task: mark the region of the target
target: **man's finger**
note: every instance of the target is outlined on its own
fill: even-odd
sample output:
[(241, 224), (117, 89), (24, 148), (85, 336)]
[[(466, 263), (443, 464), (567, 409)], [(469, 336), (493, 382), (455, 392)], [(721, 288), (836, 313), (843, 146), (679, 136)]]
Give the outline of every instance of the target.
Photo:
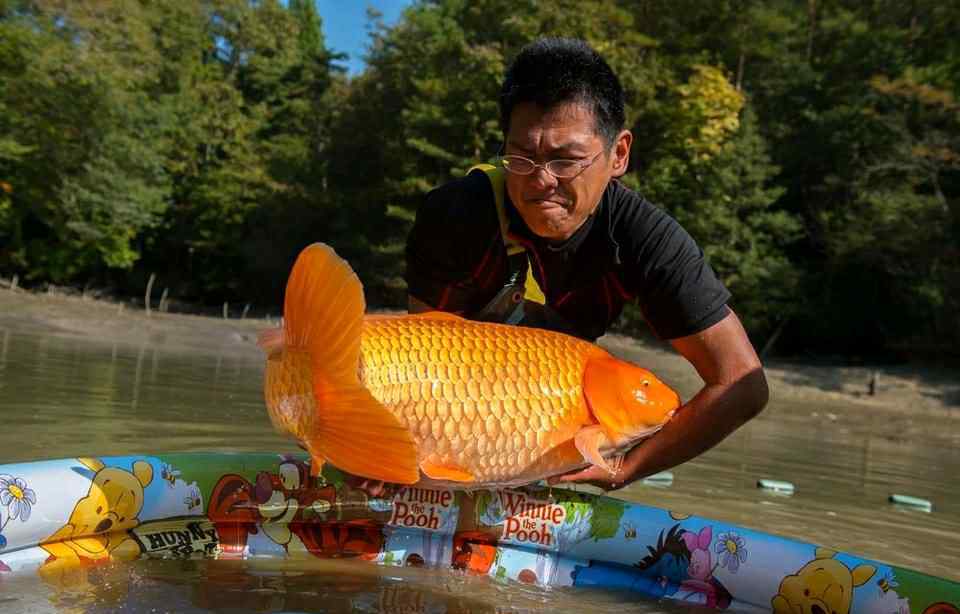
[(550, 485), (554, 485), (560, 483), (578, 479), (577, 476), (580, 476), (584, 471), (577, 471), (579, 472), (570, 473), (559, 475), (553, 476), (547, 479), (547, 483)]
[(573, 473), (562, 475), (557, 478), (558, 482), (577, 482), (595, 479), (603, 477), (604, 471), (595, 467), (590, 467), (590, 468)]

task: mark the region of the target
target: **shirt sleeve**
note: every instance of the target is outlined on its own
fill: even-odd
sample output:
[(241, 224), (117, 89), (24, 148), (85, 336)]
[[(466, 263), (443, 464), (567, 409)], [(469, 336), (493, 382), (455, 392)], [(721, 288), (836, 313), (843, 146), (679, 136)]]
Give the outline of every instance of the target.
[(723, 319), (729, 312), (727, 305), (731, 295), (707, 262), (704, 253), (685, 229), (673, 218), (658, 208), (645, 202), (645, 209), (638, 222), (632, 225), (633, 231), (630, 241), (633, 245), (632, 276), (644, 316), (656, 335), (662, 339), (674, 339), (698, 333)]
[(418, 210), (406, 244), (406, 279), (409, 295), (439, 310), (462, 313), (470, 313), (482, 307), (489, 299), (476, 278), (477, 271), (490, 245), (499, 235), (499, 228), (489, 182), (480, 171), (439, 187), (428, 193)]

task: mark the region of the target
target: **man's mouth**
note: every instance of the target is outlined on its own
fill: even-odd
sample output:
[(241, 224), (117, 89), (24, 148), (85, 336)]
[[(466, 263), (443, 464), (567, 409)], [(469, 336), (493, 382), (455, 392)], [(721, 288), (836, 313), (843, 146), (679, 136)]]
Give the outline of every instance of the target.
[(566, 208), (566, 203), (554, 199), (548, 198), (530, 198), (526, 201), (536, 206), (546, 208), (554, 207), (561, 208)]

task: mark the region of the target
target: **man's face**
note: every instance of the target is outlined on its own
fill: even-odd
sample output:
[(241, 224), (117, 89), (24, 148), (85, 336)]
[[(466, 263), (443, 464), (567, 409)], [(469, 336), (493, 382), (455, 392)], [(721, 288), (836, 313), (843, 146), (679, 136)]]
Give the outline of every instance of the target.
[(626, 169), (632, 137), (628, 131), (621, 132), (612, 147), (608, 147), (596, 129), (593, 113), (589, 107), (579, 102), (562, 103), (546, 111), (531, 101), (514, 106), (504, 154), (524, 156), (541, 165), (556, 159), (582, 160), (587, 163), (596, 156), (593, 162), (574, 178), (559, 180), (540, 167), (528, 176), (506, 172), (506, 185), (509, 196), (528, 227), (536, 234), (547, 239), (559, 241), (569, 238), (595, 209), (610, 179), (623, 174)]

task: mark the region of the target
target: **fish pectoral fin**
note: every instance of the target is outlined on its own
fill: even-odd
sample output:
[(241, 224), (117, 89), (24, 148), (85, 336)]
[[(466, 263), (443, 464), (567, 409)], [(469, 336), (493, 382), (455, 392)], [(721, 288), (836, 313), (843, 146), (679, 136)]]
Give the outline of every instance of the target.
[(321, 459), (328, 461), (341, 470), (359, 476), (391, 483), (412, 484), (419, 481), (418, 448), (406, 426), (383, 405), (365, 388), (358, 384), (354, 386), (334, 386), (315, 374), (315, 393), (322, 410), (317, 413), (315, 431), (305, 438), (304, 443), (317, 465)]
[(584, 460), (609, 472), (614, 473), (613, 469), (602, 456), (600, 452), (600, 446), (609, 441), (602, 426), (598, 424), (584, 427), (579, 430), (574, 437), (574, 442), (577, 449), (583, 456)]
[(432, 479), (439, 480), (445, 480), (457, 482), (475, 482), (475, 476), (467, 470), (455, 465), (442, 465), (428, 461), (424, 461), (420, 463), (420, 468), (426, 476)]

